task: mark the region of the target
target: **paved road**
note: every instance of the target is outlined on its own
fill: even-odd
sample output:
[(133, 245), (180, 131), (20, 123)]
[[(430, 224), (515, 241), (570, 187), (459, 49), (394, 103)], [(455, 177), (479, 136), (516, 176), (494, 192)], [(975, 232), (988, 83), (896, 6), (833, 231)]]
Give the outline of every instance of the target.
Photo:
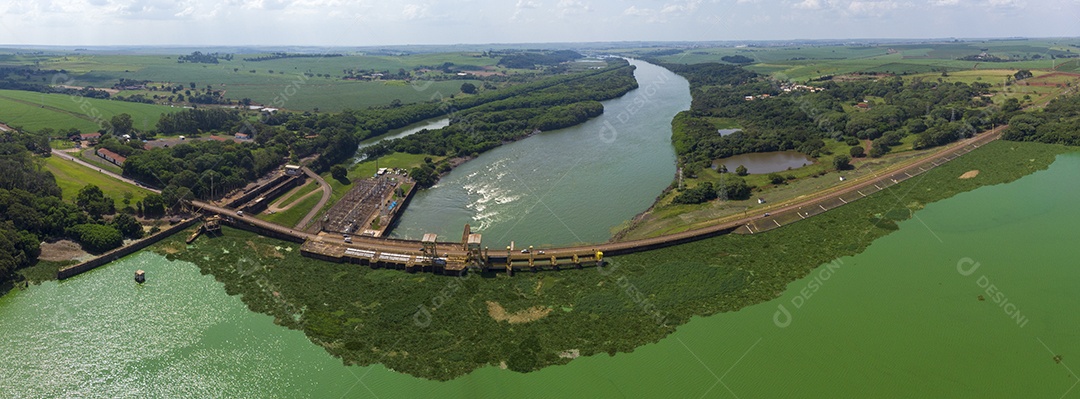
[(330, 185), (320, 176), (308, 168), (306, 167), (302, 167), (305, 174), (316, 181), (316, 183), (320, 185), (322, 192), (322, 198), (294, 228), (297, 229), (304, 229), (318, 213), (327, 203), (330, 199), (332, 192)]

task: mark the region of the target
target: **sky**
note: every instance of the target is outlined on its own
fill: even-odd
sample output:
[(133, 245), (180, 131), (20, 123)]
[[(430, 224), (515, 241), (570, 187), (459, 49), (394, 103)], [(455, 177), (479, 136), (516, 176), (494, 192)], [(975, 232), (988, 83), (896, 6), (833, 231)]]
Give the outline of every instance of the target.
[(421, 44), (461, 44), (623, 41), (711, 41), (873, 38), (926, 38), (1045, 37), (1080, 36), (1080, 0), (609, 0), (79, 0), (0, 0), (0, 45), (314, 45), (367, 46)]

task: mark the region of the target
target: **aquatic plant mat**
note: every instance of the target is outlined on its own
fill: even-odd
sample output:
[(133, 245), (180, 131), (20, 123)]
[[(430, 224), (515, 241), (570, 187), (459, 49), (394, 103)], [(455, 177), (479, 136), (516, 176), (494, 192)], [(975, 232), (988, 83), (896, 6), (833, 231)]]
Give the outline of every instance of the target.
[[(929, 203), (983, 186), (1009, 182), (1049, 166), (1058, 154), (1074, 150), (1063, 146), (996, 141), (938, 168), (853, 203), (763, 234), (722, 236), (655, 251), (610, 258), (610, 267), (547, 272), (450, 277), (321, 262), (299, 256), (299, 245), (226, 228), (222, 237), (203, 239), (176, 252), (186, 234), (178, 234), (152, 248), (160, 254), (192, 262), (224, 284), (228, 294), (238, 294), (252, 310), (274, 316), (278, 324), (305, 332), (312, 341), (349, 364), (367, 365), (379, 362), (394, 370), (423, 378), (449, 380), (490, 364), (524, 372), (571, 361), (577, 355), (625, 352), (666, 337), (693, 317), (732, 311), (778, 297), (793, 282), (833, 259), (862, 252), (871, 242), (897, 229), (897, 224)], [(956, 178), (970, 170), (981, 171), (971, 179)]]

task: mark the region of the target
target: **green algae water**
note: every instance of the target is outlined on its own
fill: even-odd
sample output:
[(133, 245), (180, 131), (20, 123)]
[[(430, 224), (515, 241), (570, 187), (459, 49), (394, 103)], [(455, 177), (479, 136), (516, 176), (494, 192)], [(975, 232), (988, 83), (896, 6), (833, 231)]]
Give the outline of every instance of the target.
[[(64, 282), (48, 282), (0, 298), (0, 351), (4, 376), (0, 380), (0, 397), (40, 398), (201, 397), (283, 397), (317, 393), (329, 395), (346, 391), (324, 375), (327, 369), (341, 370), (341, 363), (310, 343), (302, 332), (288, 330), (273, 324), (271, 317), (250, 312), (237, 297), (227, 295), (212, 276), (201, 275), (197, 266), (182, 262), (171, 262), (152, 252), (142, 252)], [(132, 278), (136, 269), (146, 270), (148, 279), (144, 285), (136, 285)]]
[[(695, 319), (661, 341), (613, 356), (590, 356), (523, 375), (491, 366), (446, 383), (418, 379), (378, 366), (346, 368), (299, 332), (276, 326), (270, 317), (248, 311), (239, 298), (226, 295), (223, 286), (188, 262), (172, 262), (146, 251), (61, 283), (51, 282), (0, 297), (0, 359), (5, 374), (0, 379), (0, 397), (481, 397), (866, 397), (1061, 397), (1073, 393), (1080, 356), (1080, 320), (1075, 316), (1080, 309), (1080, 248), (1074, 244), (1080, 213), (1075, 204), (1080, 187), (1068, 183), (1080, 178), (1080, 154), (1061, 155), (1051, 167), (1008, 184), (985, 187), (928, 205), (858, 256), (840, 258), (791, 283), (779, 298), (734, 312)], [(147, 270), (149, 282), (140, 287), (131, 280), (135, 269)]]

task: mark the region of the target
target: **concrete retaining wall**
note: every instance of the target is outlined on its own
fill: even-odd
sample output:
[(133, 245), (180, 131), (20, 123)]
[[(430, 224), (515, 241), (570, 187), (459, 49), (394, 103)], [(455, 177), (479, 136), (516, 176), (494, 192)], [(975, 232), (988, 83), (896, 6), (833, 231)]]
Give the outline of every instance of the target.
[(290, 178), (295, 177), (282, 174), (266, 184), (257, 187), (251, 191), (246, 193), (242, 196), (228, 203), (226, 206), (232, 208), (245, 204), (257, 198), (268, 190), (280, 184)]
[(200, 218), (192, 218), (181, 222), (155, 234), (136, 241), (128, 245), (107, 252), (95, 258), (82, 263), (66, 267), (58, 271), (57, 278), (61, 280), (83, 273), (143, 249), (163, 239), (187, 228), (200, 221)]

